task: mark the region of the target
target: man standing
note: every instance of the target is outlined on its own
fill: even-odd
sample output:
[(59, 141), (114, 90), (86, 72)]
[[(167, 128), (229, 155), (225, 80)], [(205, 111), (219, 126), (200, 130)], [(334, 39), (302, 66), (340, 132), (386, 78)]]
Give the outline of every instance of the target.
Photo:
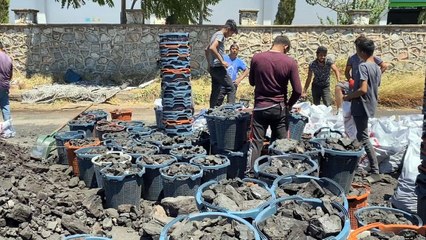
[(336, 78), (339, 83), (340, 79), (340, 74), (338, 69), (336, 65), (331, 58), (327, 58), (327, 53), (328, 51), (326, 47), (321, 46), (316, 49), (316, 59), (310, 63), (309, 68), (308, 74), (304, 89), (302, 96), (305, 97), (313, 76), (312, 89), (312, 96), (314, 105), (320, 105), (321, 99), (323, 100), (323, 104), (327, 107), (331, 105), (330, 82), (330, 73), (332, 69), (335, 74)]
[[(230, 53), (229, 56), (227, 55), (224, 56), (224, 59), (228, 64), (227, 72), (234, 84), (234, 89), (235, 93), (229, 93), (228, 92), (227, 97), (229, 100), (231, 94), (236, 95), (237, 90), (238, 86), (245, 77), (249, 74), (249, 70), (246, 65), (244, 61), (238, 57), (239, 48), (238, 44), (235, 42), (231, 45), (230, 49)], [(217, 106), (223, 105), (222, 104), (226, 94), (226, 89), (222, 87), (220, 93), (217, 104)], [(243, 71), (243, 73), (242, 74), (238, 76), (239, 71)]]
[(225, 52), (224, 45), (225, 39), (231, 37), (234, 33), (237, 34), (238, 32), (236, 24), (234, 20), (229, 19), (221, 29), (215, 33), (213, 35), (208, 46), (205, 51), (206, 56), (208, 64), (209, 70), (212, 80), (212, 87), (210, 99), (210, 108), (214, 108), (217, 104), (219, 95), (222, 87), (224, 87), (226, 95), (229, 93), (228, 98), (228, 103), (235, 103), (235, 88), (233, 83), (231, 79), (227, 73), (228, 63), (224, 60)]
[(381, 82), (381, 69), (375, 61), (373, 54), (374, 54), (375, 46), (373, 41), (369, 39), (363, 39), (358, 42), (357, 46), (357, 54), (362, 61), (359, 65), (359, 75), (354, 78), (354, 91), (342, 97), (344, 101), (351, 101), (351, 111), (357, 130), (357, 138), (363, 145), (367, 154), (370, 164), (370, 171), (371, 175), (366, 179), (371, 183), (375, 182), (380, 180), (379, 170), (377, 158), (375, 151), (369, 139), (368, 126), (368, 119), (374, 117), (377, 105), (378, 95), (378, 88)]
[[(13, 66), (11, 58), (5, 53), (3, 44), (0, 41), (0, 107), (2, 112), (3, 120), (7, 121), (11, 119), (9, 99), (10, 82), (12, 78), (13, 74)], [(2, 133), (2, 138), (7, 138), (14, 137), (15, 133), (12, 127), (11, 127)]]
[[(250, 171), (252, 171), (253, 165), (256, 159), (260, 156), (267, 128), (270, 126), (272, 133), (271, 140), (287, 138), (287, 116), (288, 112), (301, 96), (302, 92), (301, 82), (299, 76), (297, 62), (286, 54), (291, 48), (290, 39), (286, 36), (279, 36), (274, 39), (271, 50), (254, 55), (251, 62), (249, 78), (250, 84), (255, 87), (255, 99), (252, 122), (251, 139), (250, 151), (251, 151)], [(288, 85), (289, 81), (292, 87), (292, 93), (289, 99), (287, 95)]]

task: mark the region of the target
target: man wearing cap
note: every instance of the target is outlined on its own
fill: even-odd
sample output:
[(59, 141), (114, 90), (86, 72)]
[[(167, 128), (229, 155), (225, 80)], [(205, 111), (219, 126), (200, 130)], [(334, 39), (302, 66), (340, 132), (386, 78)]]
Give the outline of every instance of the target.
[[(3, 44), (0, 41), (0, 106), (2, 113), (3, 119), (6, 124), (3, 124), (2, 129), (2, 133), (1, 137), (6, 138), (15, 137), (15, 132), (13, 128), (10, 124), (11, 115), (10, 112), (9, 96), (10, 82), (12, 78), (13, 74), (13, 68), (12, 59), (8, 56), (4, 50)], [(4, 127), (7, 124), (8, 127)]]
[[(253, 166), (256, 159), (260, 156), (268, 126), (272, 130), (271, 140), (282, 139), (287, 137), (287, 116), (289, 111), (302, 94), (302, 87), (299, 75), (297, 62), (287, 54), (291, 46), (290, 39), (286, 36), (277, 36), (274, 40), (271, 50), (254, 55), (251, 62), (249, 76), (250, 85), (254, 86), (255, 102), (251, 126), (250, 142), (251, 140), (250, 148), (251, 156), (249, 173), (253, 172)], [(293, 91), (289, 99), (287, 93), (289, 82)]]
[(234, 20), (229, 19), (221, 29), (215, 33), (213, 35), (208, 46), (205, 51), (208, 64), (208, 68), (212, 79), (212, 87), (210, 99), (210, 108), (216, 107), (220, 93), (223, 86), (225, 94), (229, 94), (228, 97), (228, 103), (235, 103), (235, 89), (233, 81), (227, 73), (227, 69), (229, 64), (224, 60), (225, 53), (225, 49), (224, 45), (225, 39), (231, 37), (234, 33), (237, 34), (238, 32), (236, 24)]

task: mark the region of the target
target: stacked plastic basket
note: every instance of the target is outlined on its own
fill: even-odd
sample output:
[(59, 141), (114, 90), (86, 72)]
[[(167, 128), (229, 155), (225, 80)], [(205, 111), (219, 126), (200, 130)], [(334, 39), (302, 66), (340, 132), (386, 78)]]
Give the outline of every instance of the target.
[(187, 135), (192, 134), (193, 112), (192, 90), (190, 81), (191, 77), (190, 60), (190, 50), (189, 33), (165, 33), (159, 35), (160, 39), (160, 59), (162, 83), (162, 117), (161, 115), (162, 126), (168, 135)]

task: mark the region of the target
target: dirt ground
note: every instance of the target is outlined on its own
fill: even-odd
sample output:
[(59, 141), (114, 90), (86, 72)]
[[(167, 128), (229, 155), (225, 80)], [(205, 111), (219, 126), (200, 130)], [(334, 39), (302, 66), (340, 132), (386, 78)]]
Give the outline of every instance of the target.
[[(13, 124), (17, 132), (16, 138), (7, 139), (8, 142), (18, 144), (30, 148), (32, 147), (37, 136), (43, 134), (49, 134), (57, 128), (66, 123), (80, 112), (91, 103), (67, 104), (63, 104), (60, 106), (51, 105), (23, 104), (16, 102), (11, 102)], [(371, 194), (369, 200), (369, 204), (374, 205), (388, 205), (387, 200), (392, 196), (397, 183), (398, 174), (393, 176), (387, 175), (382, 181), (373, 185)], [(107, 104), (99, 104), (91, 107), (91, 109), (103, 109), (108, 112), (118, 108), (128, 108), (133, 110), (133, 119), (145, 121), (149, 125), (155, 125), (155, 114), (153, 107), (147, 106), (130, 105), (122, 106)], [(418, 114), (422, 111), (414, 109), (389, 109), (381, 108), (378, 113), (378, 116), (402, 115), (409, 114)], [(127, 233), (131, 235), (126, 239), (138, 239), (137, 233)], [(120, 230), (114, 229), (113, 234), (115, 230), (122, 236), (123, 232), (127, 231), (125, 228)], [(63, 130), (69, 130), (66, 125)]]

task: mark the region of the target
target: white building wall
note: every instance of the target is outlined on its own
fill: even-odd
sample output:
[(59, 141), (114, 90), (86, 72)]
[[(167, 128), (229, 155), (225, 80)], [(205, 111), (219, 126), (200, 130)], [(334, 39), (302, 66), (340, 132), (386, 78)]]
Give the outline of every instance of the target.
[[(27, 8), (39, 10), (39, 23), (59, 24), (64, 23), (74, 24), (77, 23), (120, 23), (120, 1), (116, 0), (116, 5), (112, 8), (105, 6), (101, 7), (97, 4), (92, 2), (91, 0), (87, 0), (85, 5), (78, 9), (68, 8), (62, 8), (60, 3), (53, 0), (11, 0), (11, 9)], [(258, 25), (270, 25), (274, 22), (279, 0), (222, 0), (216, 5), (211, 7), (213, 13), (208, 23), (206, 20), (205, 24), (209, 24), (220, 25), (224, 24), (227, 19), (234, 19), (237, 23), (239, 19), (239, 10), (259, 10), (258, 15)], [(317, 16), (320, 16), (325, 19), (328, 16), (335, 20), (336, 18), (336, 13), (328, 9), (317, 6), (308, 5), (305, 0), (297, 0), (295, 17), (293, 21), (293, 25), (306, 24), (319, 24), (320, 22)], [(14, 23), (14, 14), (10, 10), (10, 23)], [(146, 23), (162, 23), (152, 18)], [(127, 0), (127, 7), (130, 8), (132, 0)], [(136, 8), (139, 8), (139, 4), (136, 4)]]

